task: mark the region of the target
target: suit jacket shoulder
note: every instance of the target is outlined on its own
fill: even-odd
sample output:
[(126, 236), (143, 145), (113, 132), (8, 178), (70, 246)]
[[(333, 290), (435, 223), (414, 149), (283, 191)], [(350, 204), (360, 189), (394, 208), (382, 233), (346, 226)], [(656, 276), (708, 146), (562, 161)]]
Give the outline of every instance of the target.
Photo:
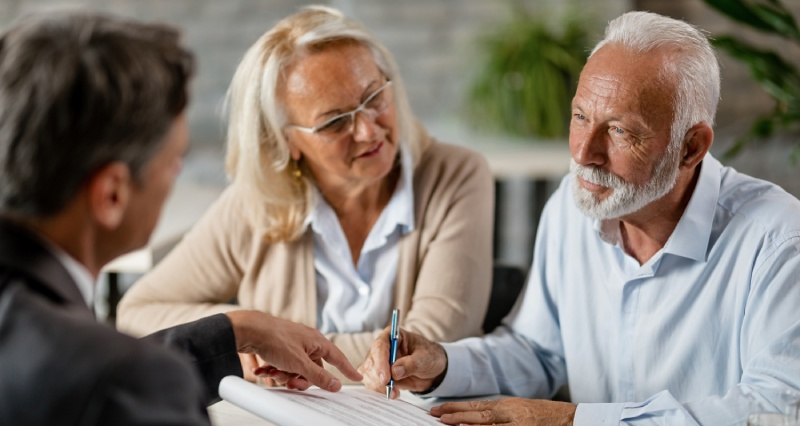
[[(18, 425), (59, 424), (97, 425), (173, 424), (178, 425), (209, 424), (205, 408), (208, 397), (190, 362), (181, 354), (156, 344), (121, 334), (109, 326), (97, 323), (68, 273), (33, 234), (0, 219), (0, 396), (0, 424)], [(216, 351), (213, 345), (198, 345), (198, 350), (188, 343), (209, 328), (217, 338), (232, 332), (226, 318), (217, 318), (166, 331), (150, 339), (182, 348), (193, 357), (196, 365), (208, 363), (207, 355)], [(233, 335), (227, 335), (221, 346), (231, 343)]]
[(164, 348), (123, 335), (79, 312), (62, 308), (28, 288), (23, 280), (12, 279), (0, 294), (0, 364), (3, 371), (0, 378), (0, 424), (46, 425), (51, 424), (100, 425), (171, 424), (207, 424), (202, 387), (188, 363), (178, 355)]

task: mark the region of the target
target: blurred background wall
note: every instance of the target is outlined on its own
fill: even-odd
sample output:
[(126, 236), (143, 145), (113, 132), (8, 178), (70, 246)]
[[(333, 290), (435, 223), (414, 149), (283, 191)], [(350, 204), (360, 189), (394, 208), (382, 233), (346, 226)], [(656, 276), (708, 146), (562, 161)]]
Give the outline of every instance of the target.
[(194, 143), (199, 147), (219, 147), (221, 143), (220, 107), (230, 79), (245, 50), (263, 33), (279, 20), (308, 4), (325, 4), (333, 6), (364, 23), (396, 56), (406, 83), (413, 109), (424, 122), (433, 124), (454, 118), (463, 99), (463, 91), (475, 57), (475, 42), (478, 37), (508, 20), (512, 4), (519, 3), (538, 14), (563, 15), (571, 4), (581, 3), (592, 10), (600, 29), (603, 22), (631, 8), (629, 0), (597, 0), (580, 2), (555, 0), (530, 0), (521, 2), (504, 0), (405, 0), (401, 1), (337, 0), (313, 2), (297, 0), (0, 0), (0, 25), (6, 25), (15, 17), (31, 11), (43, 9), (81, 7), (149, 20), (163, 21), (177, 25), (184, 30), (187, 44), (198, 54), (199, 71), (194, 83), (194, 96), (190, 109)]
[[(317, 3), (330, 5), (363, 22), (395, 55), (406, 83), (413, 110), (435, 135), (446, 141), (469, 145), (479, 138), (465, 123), (462, 112), (467, 84), (474, 72), (479, 55), (476, 42), (484, 35), (504, 25), (514, 12), (513, 6), (520, 6), (549, 22), (559, 23), (566, 14), (579, 12), (590, 18), (587, 23), (591, 44), (598, 40), (607, 21), (629, 10), (648, 10), (687, 20), (715, 34), (732, 32), (780, 50), (774, 41), (739, 27), (698, 0), (401, 0), (335, 0), (316, 2), (291, 0), (0, 0), (0, 26), (4, 27), (16, 17), (35, 10), (82, 7), (147, 20), (171, 23), (183, 29), (187, 44), (197, 53), (199, 70), (193, 85), (193, 97), (189, 114), (192, 131), (193, 147), (181, 179), (221, 186), (225, 184), (222, 162), (224, 146), (221, 106), (231, 76), (246, 49), (279, 19), (298, 10), (303, 5)], [(549, 182), (532, 182), (525, 176), (504, 175), (498, 182), (498, 221), (496, 253), (499, 259), (528, 268), (539, 205), (554, 188), (557, 177)], [(719, 153), (737, 136), (746, 130), (754, 117), (771, 109), (773, 103), (750, 79), (744, 66), (722, 54), (723, 86), (714, 152)], [(784, 138), (754, 146), (729, 163), (747, 173), (777, 182), (796, 195), (800, 194), (799, 169), (788, 162), (789, 145)], [(566, 153), (566, 141), (528, 142), (498, 135), (489, 141), (521, 149), (532, 144), (555, 144)], [(800, 0), (783, 0), (785, 4), (800, 17)], [(796, 48), (786, 56), (798, 60), (800, 53)]]

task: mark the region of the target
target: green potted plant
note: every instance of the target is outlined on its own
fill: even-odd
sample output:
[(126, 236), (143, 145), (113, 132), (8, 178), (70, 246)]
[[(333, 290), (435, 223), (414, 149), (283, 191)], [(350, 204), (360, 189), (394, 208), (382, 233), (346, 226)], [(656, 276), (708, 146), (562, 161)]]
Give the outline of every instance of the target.
[[(796, 131), (800, 126), (800, 73), (794, 65), (772, 50), (758, 48), (736, 37), (725, 35), (720, 35), (712, 39), (712, 44), (746, 65), (752, 77), (775, 101), (775, 108), (769, 113), (757, 118), (751, 126), (749, 133), (738, 139), (725, 155), (729, 158), (735, 156), (749, 143), (755, 140), (764, 140), (779, 132)], [(779, 0), (764, 0), (757, 2), (750, 0), (703, 0), (709, 5), (731, 19), (767, 34), (773, 35), (782, 40), (782, 50), (791, 45), (800, 46), (800, 31), (793, 16)], [(800, 158), (800, 142), (796, 142), (792, 157), (794, 163)]]
[(580, 72), (586, 60), (588, 41), (587, 30), (578, 14), (573, 14), (553, 31), (552, 22), (546, 22), (541, 18), (534, 18), (521, 7), (514, 10), (512, 19), (497, 32), (490, 34), (481, 40), (480, 47), (483, 58), (469, 88), (466, 100), (466, 114), (473, 128), (489, 132), (500, 132), (523, 137), (532, 137), (549, 139), (562, 138), (567, 135), (571, 100), (575, 90)]

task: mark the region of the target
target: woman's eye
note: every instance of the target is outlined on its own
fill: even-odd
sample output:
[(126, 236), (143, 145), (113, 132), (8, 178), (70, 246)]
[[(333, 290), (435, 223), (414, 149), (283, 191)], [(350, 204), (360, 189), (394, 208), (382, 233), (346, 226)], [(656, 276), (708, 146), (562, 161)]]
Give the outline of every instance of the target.
[(349, 116), (343, 116), (334, 119), (321, 125), (317, 131), (321, 133), (335, 133), (346, 129), (349, 120)]
[(371, 109), (375, 109), (381, 106), (383, 102), (382, 92), (376, 94), (366, 102), (366, 108)]

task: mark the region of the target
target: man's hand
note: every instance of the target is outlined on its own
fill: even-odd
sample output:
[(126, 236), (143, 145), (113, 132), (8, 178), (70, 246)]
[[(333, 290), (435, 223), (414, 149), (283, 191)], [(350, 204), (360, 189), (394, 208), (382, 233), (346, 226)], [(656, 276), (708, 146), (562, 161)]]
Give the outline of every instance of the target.
[(577, 405), (571, 403), (517, 398), (508, 398), (494, 401), (476, 401), (447, 403), (432, 408), (430, 413), (446, 424), (466, 424), (529, 425), (568, 426), (572, 425)]
[(344, 376), (354, 381), (359, 381), (363, 378), (347, 360), (344, 354), (318, 331), (312, 328), (256, 311), (234, 311), (226, 314), (230, 319), (234, 332), (238, 352), (246, 354), (256, 354), (268, 364), (259, 367), (252, 371), (256, 376), (265, 375), (290, 388), (306, 390), (312, 384), (329, 391), (338, 391), (341, 387), (341, 382), (322, 367), (322, 360), (326, 361), (342, 372)]
[(447, 369), (447, 359), (445, 351), (440, 345), (412, 332), (401, 330), (397, 351), (397, 358), (390, 371), (389, 360), (390, 346), (389, 337), (391, 330), (388, 326), (372, 345), (366, 359), (359, 368), (364, 377), (363, 382), (366, 387), (380, 393), (385, 393), (385, 388), (391, 376), (396, 381), (391, 398), (397, 398), (400, 394), (400, 389), (407, 389), (415, 391), (424, 391), (441, 382)]
[(254, 354), (238, 353), (242, 365), (243, 377), (247, 381), (258, 384), (265, 387), (273, 387), (279, 385), (275, 381), (266, 374), (256, 375), (255, 372), (258, 371), (262, 372), (269, 365), (258, 356)]

